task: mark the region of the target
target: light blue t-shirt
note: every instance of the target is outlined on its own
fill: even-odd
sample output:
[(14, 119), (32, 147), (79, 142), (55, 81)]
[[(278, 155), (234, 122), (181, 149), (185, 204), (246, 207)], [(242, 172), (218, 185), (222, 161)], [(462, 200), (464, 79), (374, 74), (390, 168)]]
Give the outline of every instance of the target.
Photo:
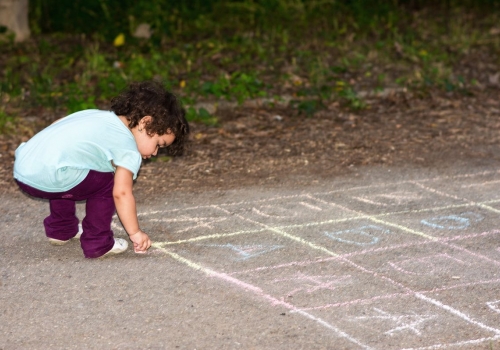
[(102, 172), (115, 172), (113, 164), (130, 170), (135, 180), (141, 164), (141, 157), (132, 133), (125, 125), (113, 112), (96, 110), (81, 111), (70, 115), (49, 126), (18, 147), (15, 153), (14, 176), (18, 181), (45, 192), (64, 192), (74, 187), (84, 180), (90, 170)]

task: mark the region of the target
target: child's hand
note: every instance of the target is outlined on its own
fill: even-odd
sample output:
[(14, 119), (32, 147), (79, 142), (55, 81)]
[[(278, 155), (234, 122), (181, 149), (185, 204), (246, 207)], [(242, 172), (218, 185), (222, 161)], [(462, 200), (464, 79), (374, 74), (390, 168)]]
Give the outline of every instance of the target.
[(135, 253), (146, 253), (148, 249), (149, 249), (151, 245), (151, 241), (148, 236), (147, 234), (140, 230), (134, 234), (128, 236), (133, 243)]

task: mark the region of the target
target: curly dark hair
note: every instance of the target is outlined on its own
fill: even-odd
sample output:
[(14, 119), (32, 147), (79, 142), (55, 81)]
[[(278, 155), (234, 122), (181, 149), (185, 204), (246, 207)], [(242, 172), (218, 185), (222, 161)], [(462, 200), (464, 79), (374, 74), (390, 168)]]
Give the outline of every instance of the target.
[(152, 81), (132, 82), (125, 90), (111, 100), (111, 109), (116, 115), (126, 117), (129, 122), (129, 127), (134, 128), (144, 116), (152, 116), (151, 122), (146, 125), (145, 129), (148, 135), (163, 135), (167, 133), (171, 133), (175, 135), (175, 141), (167, 148), (167, 152), (172, 155), (182, 154), (189, 132), (189, 125), (185, 117), (185, 112), (180, 102), (175, 95), (169, 92), (159, 83)]

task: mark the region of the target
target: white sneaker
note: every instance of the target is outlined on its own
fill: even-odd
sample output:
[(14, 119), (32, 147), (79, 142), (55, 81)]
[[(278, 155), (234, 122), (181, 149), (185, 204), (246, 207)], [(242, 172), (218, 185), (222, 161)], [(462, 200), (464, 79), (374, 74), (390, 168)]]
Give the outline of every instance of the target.
[(111, 250), (104, 254), (102, 257), (110, 255), (113, 255), (122, 253), (126, 251), (128, 247), (128, 243), (125, 239), (119, 238), (114, 238), (115, 243)]
[(81, 224), (78, 224), (78, 233), (72, 238), (68, 240), (60, 240), (52, 238), (48, 238), (50, 244), (55, 245), (64, 245), (73, 239), (80, 239), (81, 236), (83, 232), (83, 229)]

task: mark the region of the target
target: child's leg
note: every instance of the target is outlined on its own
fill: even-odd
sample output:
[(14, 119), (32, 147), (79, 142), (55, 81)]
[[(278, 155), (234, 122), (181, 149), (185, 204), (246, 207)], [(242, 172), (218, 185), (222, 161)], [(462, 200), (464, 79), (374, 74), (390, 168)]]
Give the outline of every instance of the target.
[(112, 216), (115, 214), (115, 208), (113, 196), (114, 177), (114, 173), (103, 173), (94, 171), (90, 171), (86, 179), (73, 190), (78, 199), (80, 193), (86, 193), (86, 215), (82, 222), (83, 233), (80, 239), (81, 244), (85, 257), (90, 258), (96, 258), (102, 256), (113, 248), (114, 242), (113, 233), (111, 229)]
[(34, 197), (49, 200), (50, 206), (50, 215), (44, 220), (44, 224), (47, 237), (56, 239), (62, 241), (66, 241), (74, 237), (78, 231), (78, 219), (75, 214), (75, 203), (72, 195), (68, 195), (68, 192), (57, 193), (45, 192), (34, 188), (16, 180), (17, 183), (22, 191)]
[(76, 208), (74, 200), (62, 199), (52, 199), (49, 201), (50, 205), (50, 215), (44, 220), (44, 224), (47, 237), (63, 241), (66, 241), (72, 238), (77, 234), (79, 221), (76, 215)]

